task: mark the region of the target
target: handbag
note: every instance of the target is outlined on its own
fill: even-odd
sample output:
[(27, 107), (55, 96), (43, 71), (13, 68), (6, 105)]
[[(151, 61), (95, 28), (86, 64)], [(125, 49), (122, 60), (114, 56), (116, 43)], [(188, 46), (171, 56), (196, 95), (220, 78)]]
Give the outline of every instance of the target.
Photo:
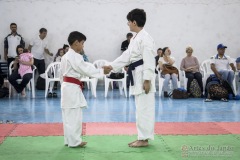
[(172, 97), (174, 99), (187, 99), (189, 97), (187, 91), (185, 89), (179, 88), (178, 89), (174, 89), (172, 93), (171, 95), (170, 93), (170, 97)]
[(178, 69), (175, 67), (171, 65), (168, 64), (164, 64), (162, 65), (163, 67), (161, 74), (164, 75), (169, 74), (173, 74), (174, 73), (178, 75), (179, 73)]

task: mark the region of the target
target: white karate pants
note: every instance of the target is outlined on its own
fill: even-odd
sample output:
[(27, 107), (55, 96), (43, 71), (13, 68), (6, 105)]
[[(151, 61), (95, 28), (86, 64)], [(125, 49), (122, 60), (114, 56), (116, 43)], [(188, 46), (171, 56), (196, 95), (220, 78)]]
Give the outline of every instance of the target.
[(70, 108), (68, 109), (62, 108), (62, 117), (63, 121), (64, 137), (64, 144), (69, 146), (70, 147), (75, 147), (81, 144), (82, 142), (81, 133), (82, 135), (82, 108), (78, 107), (80, 108)]
[(155, 116), (155, 94), (153, 93), (144, 94), (136, 95), (135, 95), (136, 113), (136, 123), (138, 134), (138, 140), (146, 140), (150, 139), (153, 140), (154, 138), (154, 134)]

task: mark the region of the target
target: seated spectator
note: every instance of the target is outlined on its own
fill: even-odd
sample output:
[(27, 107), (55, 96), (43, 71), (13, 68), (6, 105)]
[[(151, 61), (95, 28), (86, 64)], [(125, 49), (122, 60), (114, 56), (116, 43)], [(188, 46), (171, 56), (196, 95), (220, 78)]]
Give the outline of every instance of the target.
[(64, 55), (69, 49), (69, 45), (65, 44), (63, 45)]
[(162, 58), (162, 48), (159, 48), (157, 51), (157, 56), (155, 57), (156, 63), (156, 67), (158, 65), (158, 61), (161, 56)]
[(133, 36), (133, 34), (132, 33), (128, 33), (126, 36), (127, 40), (123, 41), (121, 45), (121, 51), (124, 51), (128, 49), (128, 46), (130, 42), (130, 40)]
[[(236, 70), (235, 65), (234, 67), (234, 62), (232, 60), (229, 56), (225, 55), (225, 49), (228, 47), (221, 44), (220, 43), (217, 47), (218, 54), (212, 57), (211, 58), (211, 68), (214, 73), (217, 77), (217, 78), (221, 80), (225, 80), (229, 83), (231, 87), (233, 87), (234, 73)], [(230, 67), (231, 65), (231, 69)]]
[(202, 75), (199, 71), (199, 67), (200, 67), (198, 59), (196, 57), (192, 56), (193, 50), (190, 46), (186, 48), (187, 57), (186, 55), (186, 57), (182, 59), (180, 69), (183, 71), (185, 71), (185, 75), (187, 79), (188, 77), (187, 87), (187, 91), (190, 95), (190, 85), (194, 78), (195, 79), (196, 79), (198, 83), (200, 88), (201, 88), (201, 93), (203, 93), (203, 88)]
[(240, 57), (239, 57), (236, 59), (237, 69), (239, 73), (238, 74), (239, 78), (238, 85), (238, 89), (237, 94), (240, 95)]
[(61, 62), (61, 59), (62, 57), (65, 53), (63, 48), (59, 48), (61, 49), (58, 49), (58, 51), (54, 58), (54, 62)]
[[(163, 47), (162, 54), (163, 56), (159, 58), (158, 64), (159, 63), (160, 70), (163, 70), (164, 65), (170, 65), (175, 67), (174, 65), (175, 61), (174, 57), (170, 56), (171, 55), (171, 51), (170, 51), (169, 47), (165, 47), (164, 49)], [(168, 74), (163, 75), (162, 73), (162, 77), (165, 79), (163, 85), (164, 97), (169, 97), (168, 92), (168, 87), (170, 79), (172, 79), (172, 83), (173, 89), (177, 89), (178, 87), (177, 83), (178, 79), (178, 74), (174, 73), (168, 73), (170, 74)]]
[[(9, 80), (10, 84), (14, 87), (17, 92), (17, 93), (21, 93), (21, 96), (24, 97), (26, 96), (25, 89), (26, 85), (28, 84), (32, 77), (32, 66), (34, 62), (32, 54), (28, 52), (28, 50), (23, 48), (23, 46), (19, 45), (18, 44), (16, 51), (18, 56), (15, 58), (14, 65), (14, 70), (10, 76), (9, 75)], [(22, 82), (21, 80), (20, 85), (17, 81), (17, 79), (22, 79)]]

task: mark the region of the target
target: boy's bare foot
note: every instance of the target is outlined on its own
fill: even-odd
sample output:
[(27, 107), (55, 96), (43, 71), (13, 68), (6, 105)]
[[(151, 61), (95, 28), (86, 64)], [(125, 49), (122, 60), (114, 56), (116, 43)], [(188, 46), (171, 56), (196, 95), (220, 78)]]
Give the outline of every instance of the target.
[(148, 145), (148, 140), (137, 140), (137, 141), (129, 145), (129, 147), (135, 147), (133, 148), (142, 147), (147, 147)]
[(127, 144), (130, 145), (136, 142), (137, 141), (139, 140), (136, 140)]
[(77, 146), (71, 147), (72, 148), (84, 147), (87, 143), (88, 142), (83, 142)]
[(83, 142), (79, 145), (75, 147), (82, 147), (86, 145), (87, 143), (88, 142)]

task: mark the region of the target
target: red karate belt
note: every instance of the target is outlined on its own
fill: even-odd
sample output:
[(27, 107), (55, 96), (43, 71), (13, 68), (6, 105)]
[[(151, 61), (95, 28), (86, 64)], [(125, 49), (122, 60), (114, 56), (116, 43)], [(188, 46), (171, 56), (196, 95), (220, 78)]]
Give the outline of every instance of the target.
[(79, 80), (75, 78), (71, 77), (64, 76), (63, 79), (64, 83), (65, 82), (73, 83), (79, 85), (82, 90), (83, 88), (83, 83)]

